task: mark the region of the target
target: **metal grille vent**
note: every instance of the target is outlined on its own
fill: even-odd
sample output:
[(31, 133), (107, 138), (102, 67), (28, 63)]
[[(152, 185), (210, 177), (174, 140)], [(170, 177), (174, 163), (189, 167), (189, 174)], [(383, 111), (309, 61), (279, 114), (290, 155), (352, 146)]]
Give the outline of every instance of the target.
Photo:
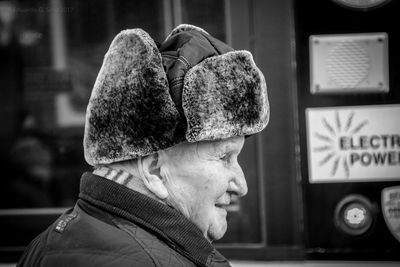
[(353, 41), (344, 40), (339, 43), (328, 53), (327, 64), (327, 69), (328, 75), (332, 80), (343, 88), (354, 88), (362, 82), (368, 75), (370, 67), (370, 59), (366, 51), (359, 45)]

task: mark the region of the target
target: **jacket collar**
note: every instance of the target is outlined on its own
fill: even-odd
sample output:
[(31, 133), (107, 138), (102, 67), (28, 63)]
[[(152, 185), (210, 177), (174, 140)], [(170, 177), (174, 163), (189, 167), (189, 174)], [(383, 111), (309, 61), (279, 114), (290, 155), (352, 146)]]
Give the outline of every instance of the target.
[(218, 265), (219, 266), (230, 266), (227, 261), (212, 245), (203, 235), (200, 229), (175, 209), (109, 179), (89, 173), (84, 173), (81, 180), (80, 191), (79, 197), (84, 200), (108, 212), (119, 216), (129, 220), (154, 233), (175, 250), (194, 262), (199, 265), (204, 266)]

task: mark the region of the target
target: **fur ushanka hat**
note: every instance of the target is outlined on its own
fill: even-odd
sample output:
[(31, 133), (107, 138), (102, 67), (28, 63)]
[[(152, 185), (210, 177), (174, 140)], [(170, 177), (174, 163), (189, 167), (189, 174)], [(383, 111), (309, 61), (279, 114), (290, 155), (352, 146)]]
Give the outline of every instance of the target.
[(180, 25), (172, 31), (163, 44), (157, 46), (154, 40), (144, 31), (140, 29), (124, 30), (116, 36), (107, 52), (95, 83), (87, 109), (84, 139), (85, 160), (92, 166), (137, 158), (171, 147), (186, 140), (190, 142), (221, 139), (254, 134), (260, 131), (267, 125), (269, 118), (269, 106), (264, 76), (255, 64), (250, 51), (235, 51), (227, 45), (211, 36), (202, 29), (191, 25)]

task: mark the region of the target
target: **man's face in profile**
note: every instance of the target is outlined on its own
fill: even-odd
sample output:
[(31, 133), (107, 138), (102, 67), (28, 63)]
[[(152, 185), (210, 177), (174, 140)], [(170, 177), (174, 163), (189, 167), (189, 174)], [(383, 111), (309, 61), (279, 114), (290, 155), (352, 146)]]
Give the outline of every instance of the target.
[(232, 194), (242, 196), (247, 193), (247, 184), (242, 170), (238, 163), (237, 158), (244, 144), (244, 137), (234, 137), (229, 139), (214, 141), (206, 141), (194, 143), (183, 143), (169, 149), (164, 150), (162, 158), (163, 163), (160, 170), (163, 176), (167, 178), (165, 184), (169, 192), (168, 202), (183, 213), (186, 217), (199, 227), (207, 239), (211, 241), (222, 238), (226, 231), (227, 227), (226, 215), (227, 215), (226, 207), (231, 201)]

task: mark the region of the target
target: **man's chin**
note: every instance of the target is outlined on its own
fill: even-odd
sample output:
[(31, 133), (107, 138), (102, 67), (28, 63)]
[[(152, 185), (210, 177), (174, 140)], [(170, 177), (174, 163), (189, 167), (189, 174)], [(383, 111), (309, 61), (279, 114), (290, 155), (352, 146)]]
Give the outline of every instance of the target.
[(227, 223), (225, 218), (223, 221), (223, 223), (221, 219), (220, 220), (216, 225), (211, 226), (207, 233), (207, 234), (206, 238), (211, 242), (221, 239), (225, 234), (227, 230)]

